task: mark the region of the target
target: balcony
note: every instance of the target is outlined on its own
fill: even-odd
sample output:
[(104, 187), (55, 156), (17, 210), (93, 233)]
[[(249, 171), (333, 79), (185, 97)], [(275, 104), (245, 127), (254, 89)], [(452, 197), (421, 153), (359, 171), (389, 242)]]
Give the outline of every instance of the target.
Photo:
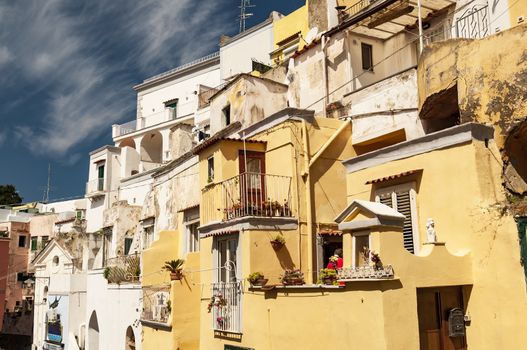
[(134, 118), (134, 120), (128, 122), (120, 125), (113, 125), (112, 128), (112, 136), (113, 138), (125, 135), (133, 132), (137, 130), (137, 125), (136, 127), (137, 122)]
[(214, 331), (235, 333), (241, 333), (241, 304), (242, 286), (241, 282), (226, 283), (212, 283), (212, 296), (209, 305), (209, 310), (212, 315), (212, 328)]
[(292, 217), (293, 215), (291, 208), (291, 177), (258, 173), (244, 173), (219, 183), (211, 184), (204, 188), (202, 192), (203, 218), (203, 224), (214, 222), (226, 221), (249, 216), (256, 217)]
[(105, 260), (105, 264), (104, 277), (107, 279), (108, 283), (114, 283), (118, 284), (129, 283), (138, 283), (140, 275), (140, 260), (139, 255), (136, 253), (132, 255), (126, 255), (120, 256), (113, 258), (109, 258)]
[(102, 196), (106, 190), (105, 178), (99, 178), (97, 179), (91, 180), (86, 183), (86, 196), (89, 197), (93, 197)]

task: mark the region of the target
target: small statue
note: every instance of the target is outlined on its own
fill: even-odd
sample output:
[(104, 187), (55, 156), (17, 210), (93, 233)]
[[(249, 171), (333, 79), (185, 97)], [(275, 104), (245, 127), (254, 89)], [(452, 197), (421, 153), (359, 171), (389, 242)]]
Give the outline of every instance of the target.
[(426, 225), (427, 235), (427, 239), (428, 243), (434, 243), (438, 240), (437, 239), (435, 228), (435, 224), (433, 219), (428, 217)]

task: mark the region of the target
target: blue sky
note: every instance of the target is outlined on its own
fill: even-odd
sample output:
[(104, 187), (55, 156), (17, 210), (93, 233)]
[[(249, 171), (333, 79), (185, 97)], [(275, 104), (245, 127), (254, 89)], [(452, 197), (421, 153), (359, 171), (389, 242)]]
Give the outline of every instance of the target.
[[(135, 119), (136, 100), (132, 86), (151, 76), (217, 50), (220, 34), (236, 35), (239, 0), (210, 0), (206, 1), (184, 0), (89, 0), (84, 1), (70, 0), (0, 0), (0, 184), (14, 184), (26, 201), (41, 200), (47, 180), (48, 162), (52, 168), (52, 186), (50, 199), (54, 200), (83, 195), (88, 170), (89, 152), (105, 144), (111, 144), (111, 125)], [(252, 0), (254, 17), (247, 21), (248, 27), (261, 22), (274, 10), (287, 14), (304, 4), (305, 0)]]

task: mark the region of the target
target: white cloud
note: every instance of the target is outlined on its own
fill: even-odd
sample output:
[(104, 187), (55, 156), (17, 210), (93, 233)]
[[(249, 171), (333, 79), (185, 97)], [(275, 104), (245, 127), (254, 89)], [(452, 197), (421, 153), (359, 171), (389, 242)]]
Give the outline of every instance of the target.
[[(79, 145), (111, 132), (111, 124), (123, 119), (134, 119), (136, 106), (131, 88), (136, 81), (129, 81), (131, 70), (143, 72), (145, 79), (151, 73), (166, 69), (209, 52), (218, 41), (219, 37), (233, 23), (222, 15), (221, 1), (199, 2), (188, 0), (144, 0), (140, 2), (123, 0), (80, 3), (63, 0), (49, 0), (45, 2), (35, 0), (28, 2), (14, 2), (10, 5), (0, 5), (0, 41), (9, 44), (9, 50), (0, 48), (0, 61), (9, 59), (18, 70), (10, 69), (4, 78), (17, 83), (22, 76), (33, 89), (24, 93), (23, 103), (13, 101), (13, 108), (19, 108), (21, 104), (41, 103), (37, 109), (43, 114), (31, 117), (31, 121), (23, 120), (15, 127), (15, 137), (29, 141), (22, 143), (36, 154), (51, 154), (62, 157)], [(36, 94), (45, 95), (44, 103), (30, 98)], [(120, 54), (116, 59), (114, 50)], [(90, 35), (95, 31), (101, 35)], [(70, 161), (77, 161), (72, 155)], [(81, 6), (72, 10), (72, 6)]]
[(12, 54), (9, 49), (5, 46), (0, 46), (0, 67), (11, 61), (12, 57)]

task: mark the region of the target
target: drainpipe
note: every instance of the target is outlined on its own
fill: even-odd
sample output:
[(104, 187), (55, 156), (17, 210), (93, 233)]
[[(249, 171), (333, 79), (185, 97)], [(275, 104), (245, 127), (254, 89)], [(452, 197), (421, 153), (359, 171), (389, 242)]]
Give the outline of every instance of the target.
[(306, 188), (305, 193), (306, 197), (307, 225), (307, 257), (308, 265), (307, 263), (308, 275), (308, 283), (312, 283), (313, 279), (313, 226), (312, 203), (311, 182), (310, 178), (309, 157), (309, 148), (307, 132), (307, 124), (305, 120), (302, 120), (302, 137), (303, 141), (304, 163), (304, 167), (303, 171), (302, 176), (305, 180), (305, 184)]
[(327, 116), (326, 111), (326, 106), (328, 105), (329, 101), (329, 90), (328, 83), (327, 62), (327, 45), (328, 39), (324, 34), (322, 37), (322, 41), (323, 63), (323, 73), (324, 93), (323, 114), (325, 118)]

